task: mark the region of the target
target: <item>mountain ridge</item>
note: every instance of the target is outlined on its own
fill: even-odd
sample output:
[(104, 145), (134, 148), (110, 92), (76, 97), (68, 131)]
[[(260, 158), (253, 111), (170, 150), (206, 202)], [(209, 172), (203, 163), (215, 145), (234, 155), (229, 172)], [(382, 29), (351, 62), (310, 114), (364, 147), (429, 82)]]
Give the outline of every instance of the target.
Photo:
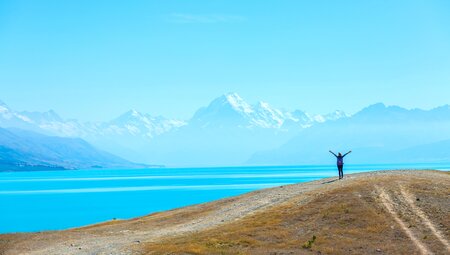
[[(275, 149), (264, 152), (260, 151), (250, 157), (247, 163), (252, 164), (296, 164), (313, 163), (318, 164), (329, 163), (330, 159), (327, 151), (330, 149), (340, 151), (354, 150), (354, 153), (347, 159), (355, 163), (376, 163), (415, 162), (418, 156), (408, 156), (407, 151), (416, 147), (425, 146), (450, 139), (450, 108), (445, 106), (429, 110), (413, 109), (407, 109), (396, 106), (388, 106), (379, 103), (367, 107), (348, 118), (344, 118), (319, 124), (304, 130), (281, 146)], [(426, 158), (421, 157), (422, 161), (429, 162), (437, 154), (443, 154), (429, 145), (429, 150), (423, 153)], [(445, 155), (438, 160), (450, 161), (450, 152)], [(439, 145), (441, 151), (443, 145)], [(450, 149), (449, 143), (447, 149)]]
[[(449, 129), (450, 108), (448, 104), (428, 110), (418, 109), (407, 109), (399, 106), (377, 103), (370, 105), (351, 115), (339, 110), (326, 114), (312, 114), (299, 110), (289, 110), (279, 109), (262, 100), (251, 105), (237, 93), (227, 93), (214, 99), (208, 104), (200, 108), (187, 120), (168, 119), (163, 116), (155, 116), (132, 109), (109, 121), (81, 123), (75, 120), (66, 120), (51, 110), (43, 113), (35, 112), (17, 112), (11, 109), (5, 104), (0, 104), (0, 127), (15, 127), (45, 134), (66, 137), (79, 137), (99, 148), (132, 161), (173, 166), (201, 166), (224, 165), (322, 163), (329, 162), (325, 152), (329, 149), (343, 150), (351, 148), (361, 153), (355, 153), (355, 162), (370, 162), (377, 160), (395, 161), (394, 154), (405, 160), (402, 150), (450, 139)], [(360, 154), (370, 155), (363, 158)], [(309, 161), (297, 160), (301, 158)]]
[[(170, 149), (171, 144), (177, 145), (187, 153), (196, 146), (187, 144), (188, 139), (179, 134), (184, 133), (189, 136), (202, 140), (202, 132), (208, 133), (212, 143), (217, 142), (218, 146), (224, 146), (222, 151), (212, 148), (218, 154), (232, 151), (233, 147), (225, 142), (217, 141), (217, 136), (228, 137), (226, 129), (235, 130), (230, 133), (243, 137), (246, 142), (253, 143), (261, 139), (270, 145), (284, 140), (274, 141), (279, 138), (291, 136), (302, 129), (328, 120), (346, 117), (344, 113), (338, 111), (339, 114), (332, 113), (325, 115), (314, 115), (298, 110), (292, 112), (276, 109), (266, 102), (260, 101), (253, 105), (248, 103), (236, 93), (228, 93), (214, 99), (207, 106), (199, 108), (190, 119), (186, 120), (169, 119), (162, 116), (154, 116), (132, 109), (109, 121), (101, 122), (90, 122), (82, 123), (76, 120), (67, 120), (59, 116), (53, 109), (46, 112), (16, 112), (5, 105), (4, 110), (0, 112), (0, 127), (16, 127), (48, 135), (55, 135), (65, 137), (80, 137), (101, 149), (131, 160), (153, 164), (156, 159), (158, 164), (170, 164), (176, 160), (170, 158), (176, 156)], [(255, 150), (257, 145), (267, 149), (267, 145), (258, 143), (247, 150)], [(170, 141), (169, 137), (177, 137), (180, 141)], [(242, 163), (235, 160), (229, 164), (237, 164)], [(203, 165), (202, 162), (196, 161), (191, 163)], [(9, 120), (8, 116), (14, 116), (14, 121)], [(233, 141), (239, 148), (238, 141)], [(274, 138), (269, 141), (266, 137)], [(246, 155), (251, 152), (246, 152), (242, 155)], [(198, 129), (195, 133), (192, 129)], [(244, 136), (250, 136), (249, 140)], [(162, 146), (163, 150), (157, 147)]]
[(113, 168), (117, 167), (124, 168), (130, 168), (143, 167), (146, 165), (133, 163), (103, 151), (98, 150), (81, 138), (65, 138), (53, 136), (48, 136), (30, 131), (15, 129), (8, 129), (0, 128), (0, 171), (50, 170), (56, 170), (90, 168)]

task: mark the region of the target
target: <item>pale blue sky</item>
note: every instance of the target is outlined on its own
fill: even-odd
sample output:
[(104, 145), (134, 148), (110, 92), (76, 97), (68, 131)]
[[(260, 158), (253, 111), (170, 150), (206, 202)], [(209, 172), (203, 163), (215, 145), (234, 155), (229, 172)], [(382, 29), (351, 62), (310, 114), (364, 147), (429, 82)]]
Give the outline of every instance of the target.
[(252, 103), (263, 99), (275, 106), (321, 113), (339, 109), (352, 113), (369, 104), (381, 102), (409, 107), (429, 108), (450, 103), (450, 1), (387, 1), (374, 0), (360, 1), (298, 1), (232, 1), (226, 0), (180, 1), (70, 1), (39, 1), (1, 0), (0, 5), (0, 99), (19, 110), (41, 110), (53, 109), (65, 117), (87, 120), (108, 120), (131, 108), (150, 113), (188, 119), (198, 107), (208, 104), (212, 99), (226, 92), (236, 92)]

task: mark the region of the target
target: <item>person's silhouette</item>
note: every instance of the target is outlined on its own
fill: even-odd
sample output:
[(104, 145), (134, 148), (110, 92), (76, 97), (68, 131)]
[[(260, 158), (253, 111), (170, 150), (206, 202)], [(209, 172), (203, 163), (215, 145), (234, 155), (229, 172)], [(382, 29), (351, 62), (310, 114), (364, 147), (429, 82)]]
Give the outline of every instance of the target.
[(339, 174), (339, 179), (342, 179), (343, 177), (343, 167), (344, 165), (343, 158), (347, 155), (353, 151), (350, 151), (346, 153), (343, 155), (339, 152), (337, 156), (334, 152), (333, 153), (330, 149), (329, 152), (333, 154), (337, 159), (337, 166)]

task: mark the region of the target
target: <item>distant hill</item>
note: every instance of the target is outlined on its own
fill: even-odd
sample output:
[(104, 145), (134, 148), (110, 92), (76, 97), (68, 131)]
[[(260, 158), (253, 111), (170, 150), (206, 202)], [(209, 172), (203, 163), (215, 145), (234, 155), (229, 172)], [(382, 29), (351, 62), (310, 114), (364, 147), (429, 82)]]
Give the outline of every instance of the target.
[(303, 130), (296, 136), (283, 145), (276, 149), (256, 153), (249, 159), (248, 164), (299, 164), (330, 163), (335, 159), (327, 153), (329, 149), (344, 152), (352, 149), (354, 153), (347, 157), (348, 162), (359, 163), (385, 163), (412, 162), (416, 163), (423, 162), (450, 162), (450, 106), (443, 106), (428, 111), (417, 109), (408, 110), (397, 106), (386, 106), (382, 104), (375, 104), (364, 109), (349, 118), (326, 122)]
[(91, 168), (101, 168), (105, 167), (110, 168), (116, 167), (127, 168), (143, 167), (144, 165), (136, 164), (95, 148), (85, 141), (79, 138), (64, 138), (44, 135), (33, 132), (16, 129), (8, 129), (0, 128), (0, 171), (40, 170), (55, 170), (68, 169)]

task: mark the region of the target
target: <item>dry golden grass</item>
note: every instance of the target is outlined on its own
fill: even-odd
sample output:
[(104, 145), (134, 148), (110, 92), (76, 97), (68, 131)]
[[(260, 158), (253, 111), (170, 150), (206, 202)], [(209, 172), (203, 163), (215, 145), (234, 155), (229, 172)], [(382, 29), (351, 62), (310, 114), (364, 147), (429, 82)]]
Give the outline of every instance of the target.
[[(146, 243), (143, 253), (148, 254), (415, 254), (416, 249), (409, 239), (379, 202), (374, 185), (381, 185), (388, 189), (394, 190), (400, 185), (405, 185), (417, 195), (423, 198), (423, 205), (417, 204), (424, 209), (429, 217), (436, 220), (448, 235), (449, 219), (449, 187), (445, 185), (432, 183), (427, 179), (413, 178), (404, 179), (389, 177), (382, 177), (339, 188), (317, 195), (307, 204), (298, 203), (299, 198), (294, 198), (284, 205), (275, 207), (234, 222), (212, 229), (188, 235), (165, 239), (158, 242)], [(445, 252), (445, 248), (434, 240), (425, 243), (434, 250)], [(310, 248), (306, 248), (308, 240), (312, 240), (313, 235), (317, 237)]]

